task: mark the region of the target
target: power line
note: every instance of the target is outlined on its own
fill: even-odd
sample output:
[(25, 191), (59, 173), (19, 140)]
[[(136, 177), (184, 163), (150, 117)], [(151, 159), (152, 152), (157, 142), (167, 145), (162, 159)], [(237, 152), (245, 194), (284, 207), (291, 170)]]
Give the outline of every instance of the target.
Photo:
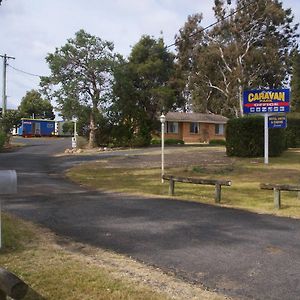
[(20, 72), (27, 75), (37, 77), (44, 77), (41, 75), (39, 75), (28, 72), (20, 69), (16, 68), (9, 64), (7, 64), (8, 66), (16, 71)]
[[(193, 33), (188, 36), (189, 38), (195, 36), (195, 35), (203, 32), (210, 28), (231, 17), (237, 13), (248, 7), (258, 0), (253, 0), (251, 1), (250, 1), (246, 4), (240, 8), (232, 12), (220, 20), (217, 21), (211, 24), (206, 27), (199, 30)], [(176, 42), (175, 40), (175, 42), (165, 47), (167, 49), (171, 47), (176, 46), (179, 42), (180, 41)], [(231, 4), (231, 2), (232, 1), (228, 0), (228, 4)]]

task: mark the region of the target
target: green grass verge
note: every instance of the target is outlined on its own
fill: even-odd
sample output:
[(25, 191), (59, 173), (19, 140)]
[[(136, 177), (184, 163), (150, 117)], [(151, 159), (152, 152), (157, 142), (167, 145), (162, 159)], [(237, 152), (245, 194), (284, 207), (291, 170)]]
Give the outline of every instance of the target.
[[(238, 159), (234, 159), (232, 163), (220, 165), (212, 163), (204, 166), (200, 165), (181, 168), (171, 168), (166, 170), (166, 173), (174, 175), (189, 176), (204, 178), (224, 179), (228, 179), (232, 180), (232, 186), (222, 188), (222, 205), (235, 208), (239, 208), (261, 213), (269, 213), (281, 216), (287, 216), (300, 218), (300, 199), (297, 199), (297, 192), (282, 192), (282, 210), (275, 210), (273, 203), (273, 191), (260, 190), (259, 185), (261, 182), (267, 183), (300, 184), (300, 149), (294, 149), (286, 152), (282, 157), (276, 158), (271, 158), (269, 166), (264, 165), (262, 158), (251, 159), (244, 158)], [(139, 169), (109, 168), (109, 163), (105, 164), (100, 161), (74, 167), (66, 174), (73, 180), (79, 183), (93, 188), (97, 188), (121, 192), (160, 196), (168, 197), (168, 182), (160, 184), (160, 169)], [(175, 183), (175, 192), (176, 198), (200, 202), (205, 203), (214, 204), (214, 187), (210, 186)]]
[[(81, 299), (97, 300), (102, 299), (108, 300), (121, 299), (154, 299), (158, 300), (167, 299), (165, 296), (157, 294), (149, 289), (136, 285), (126, 280), (121, 280), (113, 278), (108, 270), (92, 263), (89, 259), (85, 259), (52, 243), (43, 232), (29, 223), (21, 221), (11, 216), (2, 214), (3, 230), (3, 247), (0, 252), (0, 265), (14, 273), (25, 281), (35, 291), (47, 299), (72, 299), (76, 300)], [(26, 299), (37, 299), (36, 295), (30, 294)]]

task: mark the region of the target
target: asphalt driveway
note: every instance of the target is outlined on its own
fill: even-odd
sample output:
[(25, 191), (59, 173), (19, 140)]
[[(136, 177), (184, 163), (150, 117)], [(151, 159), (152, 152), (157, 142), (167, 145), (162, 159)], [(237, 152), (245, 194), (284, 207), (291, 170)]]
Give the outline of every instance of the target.
[[(49, 228), (58, 234), (70, 237), (74, 240), (113, 250), (162, 269), (191, 282), (200, 283), (208, 288), (239, 299), (299, 299), (300, 285), (300, 221), (286, 218), (281, 218), (200, 204), (164, 199), (153, 199), (87, 190), (64, 179), (63, 170), (80, 161), (93, 160), (94, 156), (55, 157), (51, 155), (69, 146), (69, 139), (35, 139), (26, 141), (29, 145), (14, 152), (0, 154), (0, 169), (17, 169), (19, 190), (17, 195), (4, 197), (4, 206), (5, 210)], [(111, 155), (123, 155), (127, 152), (120, 153), (98, 154), (97, 159), (107, 159)]]

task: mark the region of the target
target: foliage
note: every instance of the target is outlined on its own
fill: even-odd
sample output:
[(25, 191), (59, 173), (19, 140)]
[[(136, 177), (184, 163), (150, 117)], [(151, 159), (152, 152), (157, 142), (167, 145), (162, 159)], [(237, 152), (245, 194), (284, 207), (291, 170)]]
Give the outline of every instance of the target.
[(156, 129), (158, 122), (157, 117), (163, 109), (166, 111), (175, 107), (180, 106), (180, 84), (175, 78), (175, 72), (174, 55), (167, 50), (162, 39), (156, 40), (149, 36), (143, 36), (137, 44), (133, 47), (127, 62), (120, 57), (119, 63), (114, 70), (114, 74), (115, 82), (113, 88), (114, 102), (110, 109), (110, 117), (116, 129), (114, 133), (121, 132), (120, 136), (133, 144), (148, 145), (151, 140), (151, 132)]
[(271, 88), (280, 87), (289, 80), (290, 66), (290, 54), (297, 45), (297, 32), (298, 25), (292, 25), (293, 17), (290, 9), (286, 10), (282, 8), (282, 3), (274, 0), (261, 0), (253, 1), (237, 0), (235, 9), (239, 12), (224, 20), (224, 16), (229, 14), (233, 8), (226, 5), (224, 1), (216, 0), (214, 7), (215, 17), (220, 22), (204, 33), (201, 26), (202, 15), (198, 14), (189, 17), (186, 23), (179, 33), (176, 38), (178, 54), (178, 66), (185, 79), (192, 98), (193, 110), (203, 112), (210, 111), (232, 117), (238, 117), (243, 115), (242, 98), (242, 90), (253, 88)]
[(7, 110), (4, 116), (1, 115), (0, 118), (0, 127), (1, 131), (5, 136), (5, 142), (8, 143), (10, 138), (11, 132), (13, 128), (19, 126), (21, 123), (21, 116), (18, 110)]
[(299, 51), (295, 51), (295, 53), (293, 55), (292, 71), (291, 90), (291, 96), (292, 100), (291, 101), (291, 105), (292, 111), (299, 112), (300, 112), (300, 53)]
[(286, 129), (286, 135), (287, 143), (287, 147), (291, 148), (295, 148), (300, 147), (300, 117), (296, 118), (297, 117), (288, 117), (288, 125)]
[(102, 40), (85, 32), (84, 30), (80, 30), (75, 34), (75, 38), (69, 39), (65, 45), (58, 49), (53, 54), (49, 54), (46, 59), (49, 65), (51, 72), (50, 77), (43, 77), (41, 83), (44, 93), (53, 98), (57, 101), (62, 114), (65, 118), (70, 119), (75, 116), (79, 118), (79, 120), (83, 118), (88, 127), (82, 130), (88, 129), (89, 137), (89, 147), (96, 147), (97, 116), (102, 115), (104, 109), (108, 104), (108, 94), (110, 90), (112, 78), (111, 75), (114, 62), (113, 43)]
[(27, 92), (25, 96), (22, 98), (21, 103), (18, 109), (22, 118), (32, 118), (34, 115), (34, 118), (47, 119), (51, 119), (52, 121), (55, 117), (55, 116), (53, 112), (53, 107), (50, 102), (50, 101), (47, 100), (42, 98), (41, 94), (37, 91), (36, 90), (32, 90)]
[(64, 122), (62, 126), (62, 130), (64, 134), (65, 134), (69, 133), (73, 135), (74, 133), (74, 122), (70, 121), (66, 122)]
[[(165, 139), (164, 143), (167, 145), (183, 145), (184, 143), (184, 141), (180, 139)], [(151, 141), (151, 145), (161, 145), (161, 139), (152, 139)]]
[[(226, 128), (226, 151), (228, 156), (249, 157), (255, 157), (264, 156), (264, 118), (260, 116), (250, 116), (252, 117), (247, 117), (232, 119), (228, 121)], [(269, 156), (277, 156), (281, 155), (284, 150), (286, 150), (286, 144), (285, 133), (284, 129), (269, 129)]]
[(0, 150), (2, 150), (5, 144), (6, 140), (6, 134), (4, 132), (0, 131)]
[(222, 146), (226, 145), (226, 141), (225, 140), (217, 139), (213, 139), (209, 141), (209, 145), (224, 145)]

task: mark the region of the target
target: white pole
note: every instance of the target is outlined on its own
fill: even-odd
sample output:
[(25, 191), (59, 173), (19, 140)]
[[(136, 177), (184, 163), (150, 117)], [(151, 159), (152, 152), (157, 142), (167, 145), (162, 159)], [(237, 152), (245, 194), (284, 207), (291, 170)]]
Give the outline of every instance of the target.
[(267, 113), (265, 114), (264, 115), (264, 163), (267, 164), (269, 163), (269, 135), (268, 124), (268, 120), (269, 114)]
[(161, 132), (162, 130), (161, 135), (161, 177), (162, 175), (161, 179), (161, 182), (164, 183), (163, 174), (164, 176), (164, 125), (165, 125), (163, 121), (161, 124)]

